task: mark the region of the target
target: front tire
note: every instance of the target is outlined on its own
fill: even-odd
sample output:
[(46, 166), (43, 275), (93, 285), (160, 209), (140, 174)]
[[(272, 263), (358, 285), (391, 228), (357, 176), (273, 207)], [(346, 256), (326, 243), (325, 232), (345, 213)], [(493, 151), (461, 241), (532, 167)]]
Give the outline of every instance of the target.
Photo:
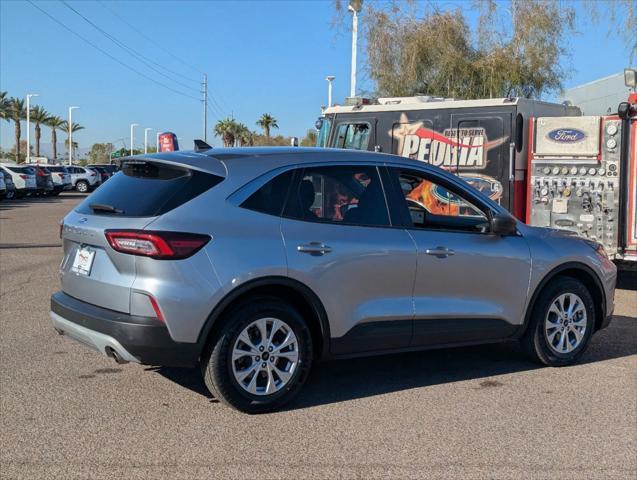
[(205, 384), (216, 399), (240, 411), (253, 414), (276, 410), (289, 401), (300, 391), (310, 371), (312, 360), (312, 344), (310, 332), (304, 319), (292, 306), (278, 299), (260, 298), (233, 309), (226, 317), (220, 332), (212, 339), (202, 360), (202, 371)]
[(593, 298), (586, 286), (578, 280), (568, 277), (558, 277), (546, 286), (539, 295), (535, 303), (528, 328), (522, 339), (523, 346), (532, 359), (540, 363), (551, 366), (563, 366), (575, 363), (585, 351), (589, 343), (595, 327), (595, 311)]
[(76, 190), (81, 193), (85, 193), (88, 192), (88, 183), (82, 180), (81, 180), (76, 183)]

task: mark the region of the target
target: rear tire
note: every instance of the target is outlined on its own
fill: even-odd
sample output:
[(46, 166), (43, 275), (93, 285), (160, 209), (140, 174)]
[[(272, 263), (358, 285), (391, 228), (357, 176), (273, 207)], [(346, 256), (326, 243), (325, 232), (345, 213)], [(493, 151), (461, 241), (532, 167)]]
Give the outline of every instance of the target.
[(551, 366), (564, 366), (576, 363), (588, 346), (595, 327), (595, 311), (593, 297), (584, 284), (577, 280), (569, 277), (558, 277), (545, 286), (539, 295), (535, 303), (527, 330), (521, 340), (523, 347), (532, 359), (536, 362)]
[(215, 398), (240, 411), (252, 414), (276, 410), (289, 401), (300, 391), (310, 371), (313, 356), (311, 334), (304, 319), (292, 306), (278, 299), (263, 297), (239, 306), (225, 316), (223, 326), (216, 336), (212, 338), (202, 359), (202, 372), (205, 384)]
[(76, 190), (81, 193), (85, 193), (88, 192), (89, 187), (87, 182), (83, 180), (79, 180), (76, 184)]

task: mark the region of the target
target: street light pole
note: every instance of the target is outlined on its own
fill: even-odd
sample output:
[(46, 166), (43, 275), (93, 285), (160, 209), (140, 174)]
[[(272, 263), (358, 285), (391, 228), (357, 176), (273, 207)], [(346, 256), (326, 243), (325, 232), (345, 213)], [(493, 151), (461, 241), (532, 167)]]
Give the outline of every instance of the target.
[(148, 152), (148, 132), (154, 130), (151, 128), (145, 128), (144, 131), (144, 154), (147, 154)]
[(351, 74), (350, 97), (354, 97), (356, 93), (356, 77), (357, 55), (357, 42), (358, 20), (358, 13), (361, 12), (363, 0), (349, 0), (348, 10), (352, 13), (352, 43), (351, 66)]
[(138, 124), (136, 123), (132, 123), (130, 126), (130, 153), (131, 157), (134, 153), (133, 152), (134, 149), (133, 145), (134, 141), (134, 127), (138, 126)]
[(331, 107), (332, 105), (332, 83), (335, 78), (335, 76), (327, 76), (326, 79), (328, 83), (328, 107)]
[[(31, 94), (26, 94), (26, 113), (27, 141), (26, 150), (27, 148), (26, 157), (26, 163), (30, 163), (30, 98), (40, 96), (36, 93)], [(17, 158), (15, 163), (19, 163), (19, 158)], [(16, 149), (16, 153), (19, 149), (19, 145)]]
[(208, 85), (207, 74), (204, 74), (203, 84), (203, 138), (204, 142), (207, 142), (207, 113), (208, 91)]
[(72, 118), (72, 110), (80, 108), (81, 107), (75, 106), (70, 106), (69, 109), (68, 129), (69, 143), (68, 147), (69, 157), (69, 166), (72, 165), (73, 142), (72, 139), (72, 125), (73, 127)]

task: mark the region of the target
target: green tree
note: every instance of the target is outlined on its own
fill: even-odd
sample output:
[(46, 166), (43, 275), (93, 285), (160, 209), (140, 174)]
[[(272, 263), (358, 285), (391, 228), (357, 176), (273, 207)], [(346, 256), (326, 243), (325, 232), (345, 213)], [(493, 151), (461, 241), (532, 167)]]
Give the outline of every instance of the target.
[(16, 162), (19, 162), (21, 158), (20, 137), (21, 139), (21, 126), (20, 122), (25, 118), (26, 114), (25, 104), (23, 99), (13, 97), (9, 101), (7, 113), (7, 118), (15, 123), (15, 154)]
[(277, 121), (272, 115), (268, 113), (264, 113), (256, 123), (259, 127), (263, 129), (265, 135), (268, 139), (270, 136), (270, 130), (274, 128), (279, 129)]
[[(424, 5), (413, 1), (365, 2), (361, 29), (365, 38), (367, 63), (366, 72), (375, 86), (375, 94), (379, 96), (409, 96), (419, 94), (448, 97), (473, 98), (516, 96), (538, 97), (559, 91), (568, 72), (561, 65), (568, 56), (566, 46), (569, 35), (574, 33), (575, 11), (572, 4), (555, 0), (513, 0), (498, 2), (494, 0), (477, 0), (463, 3), (463, 7), (454, 10), (428, 2)], [(472, 7), (479, 15), (475, 30), (469, 27), (465, 14)], [(344, 0), (334, 0), (338, 17), (342, 22), (350, 17), (344, 13)]]
[(31, 108), (30, 117), (30, 121), (34, 122), (35, 126), (34, 130), (35, 134), (36, 151), (35, 155), (40, 156), (41, 125), (46, 123), (52, 117), (43, 107), (39, 106), (35, 106)]
[(99, 164), (106, 163), (110, 163), (110, 155), (114, 148), (112, 143), (96, 143), (92, 145), (92, 146), (88, 154), (89, 163), (95, 163)]
[[(67, 138), (65, 142), (65, 145), (67, 149), (67, 152), (70, 152), (69, 141), (69, 126), (68, 121), (63, 121), (61, 129), (67, 133)], [(85, 128), (77, 123), (73, 122), (72, 124), (71, 133), (74, 133)], [(74, 152), (78, 147), (78, 141), (73, 141), (72, 147)]]
[(53, 158), (54, 160), (57, 159), (57, 129), (63, 129), (65, 122), (63, 119), (57, 116), (51, 116), (45, 123), (51, 130), (51, 138)]
[(236, 123), (235, 136), (240, 146), (252, 146), (254, 143), (254, 139), (255, 133), (250, 130), (245, 124), (241, 123)]
[[(16, 151), (16, 146), (14, 145), (8, 153), (8, 157), (17, 163), (23, 163), (26, 159), (27, 144), (26, 140), (20, 140), (19, 154)], [(33, 156), (33, 146), (31, 145), (29, 149), (31, 156)]]
[(216, 136), (221, 137), (224, 147), (229, 147), (234, 146), (236, 138), (237, 124), (232, 118), (228, 117), (227, 118), (218, 120), (215, 125), (213, 130)]
[(9, 121), (9, 116), (10, 102), (6, 91), (0, 91), (0, 120), (4, 120)]
[(317, 134), (316, 130), (312, 129), (308, 129), (305, 136), (300, 142), (300, 146), (311, 147), (312, 147), (316, 146), (317, 138)]

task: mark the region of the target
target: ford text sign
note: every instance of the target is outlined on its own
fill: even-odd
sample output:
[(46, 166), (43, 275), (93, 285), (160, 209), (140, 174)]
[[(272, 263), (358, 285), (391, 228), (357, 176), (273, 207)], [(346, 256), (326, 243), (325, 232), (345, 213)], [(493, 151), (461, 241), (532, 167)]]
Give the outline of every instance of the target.
[(547, 133), (547, 138), (555, 142), (562, 143), (573, 143), (583, 141), (586, 137), (586, 133), (578, 129), (570, 129), (564, 128), (562, 129), (556, 129), (552, 130)]

